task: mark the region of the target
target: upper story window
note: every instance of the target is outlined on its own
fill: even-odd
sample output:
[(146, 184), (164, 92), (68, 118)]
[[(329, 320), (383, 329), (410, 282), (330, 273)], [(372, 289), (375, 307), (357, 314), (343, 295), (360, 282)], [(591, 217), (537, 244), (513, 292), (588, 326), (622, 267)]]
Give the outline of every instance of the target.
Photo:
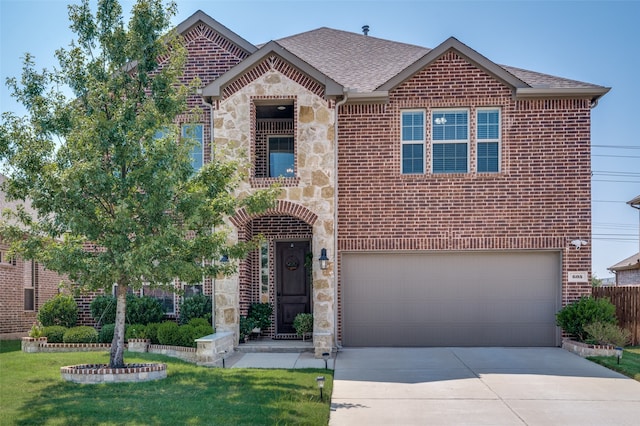
[(439, 110), (433, 112), (431, 117), (432, 135), (432, 169), (433, 173), (467, 173), (468, 169), (468, 153), (469, 129), (468, 110)]
[(268, 158), (269, 164), (269, 177), (294, 177), (295, 162), (294, 139), (292, 136), (268, 136), (268, 148), (269, 154)]
[(401, 170), (403, 174), (415, 174), (424, 173), (424, 168), (425, 160), (424, 156), (425, 136), (425, 112), (421, 110), (408, 110), (401, 113)]
[(199, 171), (202, 167), (204, 163), (204, 154), (203, 125), (199, 124), (186, 124), (182, 126), (181, 133), (181, 137), (184, 139), (190, 139), (193, 143), (190, 153), (191, 163), (194, 170)]
[(498, 172), (500, 166), (499, 162), (500, 154), (500, 110), (497, 108), (484, 108), (477, 111), (477, 130), (476, 134), (477, 142), (477, 172), (481, 173), (492, 172)]
[(296, 174), (296, 145), (294, 120), (295, 110), (293, 99), (284, 99), (282, 100), (270, 100), (255, 104), (255, 137), (253, 162), (255, 178), (294, 178)]

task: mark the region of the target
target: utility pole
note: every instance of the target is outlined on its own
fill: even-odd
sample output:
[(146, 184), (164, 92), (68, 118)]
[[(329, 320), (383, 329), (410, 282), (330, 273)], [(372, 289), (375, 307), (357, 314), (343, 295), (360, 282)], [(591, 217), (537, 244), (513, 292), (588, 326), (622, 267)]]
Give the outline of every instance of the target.
[(640, 253), (640, 195), (627, 202), (630, 206), (636, 209), (638, 209), (639, 213), (639, 220), (638, 233), (639, 251)]

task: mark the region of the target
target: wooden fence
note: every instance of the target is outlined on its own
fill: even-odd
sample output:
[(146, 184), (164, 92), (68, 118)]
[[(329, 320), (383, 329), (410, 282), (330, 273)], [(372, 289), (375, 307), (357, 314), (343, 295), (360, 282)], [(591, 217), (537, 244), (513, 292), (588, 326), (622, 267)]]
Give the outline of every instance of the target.
[(616, 313), (620, 327), (627, 329), (631, 332), (631, 344), (635, 346), (640, 345), (640, 286), (618, 286), (614, 287), (593, 287), (593, 297), (598, 298), (607, 297), (616, 307)]

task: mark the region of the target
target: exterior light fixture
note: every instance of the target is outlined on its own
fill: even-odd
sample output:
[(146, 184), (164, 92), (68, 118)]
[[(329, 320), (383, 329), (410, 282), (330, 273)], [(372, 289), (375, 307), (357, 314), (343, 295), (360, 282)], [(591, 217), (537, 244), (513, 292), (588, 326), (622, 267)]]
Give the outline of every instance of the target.
[(330, 358), (330, 354), (329, 352), (326, 352), (322, 353), (322, 358), (324, 359), (325, 365), (325, 369), (329, 368), (328, 367), (328, 359)]
[(320, 391), (320, 398), (322, 402), (323, 400), (323, 390), (325, 382), (325, 377), (323, 376), (318, 376), (316, 379), (317, 385)]
[(321, 254), (319, 258), (319, 260), (320, 268), (323, 270), (327, 269), (329, 260), (327, 256), (327, 252), (325, 248), (322, 248), (321, 250)]
[(286, 110), (285, 109), (287, 108), (283, 105), (281, 105), (276, 108), (280, 111)]
[(617, 359), (617, 364), (620, 364), (620, 360), (622, 357), (623, 352), (623, 348), (621, 347), (617, 347), (615, 348)]

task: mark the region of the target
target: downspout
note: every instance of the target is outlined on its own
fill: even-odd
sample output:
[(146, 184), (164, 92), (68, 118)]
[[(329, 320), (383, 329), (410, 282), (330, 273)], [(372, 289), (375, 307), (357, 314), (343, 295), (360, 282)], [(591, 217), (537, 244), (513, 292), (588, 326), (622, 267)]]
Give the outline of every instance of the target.
[(334, 287), (334, 342), (336, 350), (341, 349), (341, 345), (338, 344), (338, 125), (339, 107), (345, 104), (348, 99), (348, 89), (345, 88), (343, 92), (343, 99), (336, 103), (334, 113), (334, 230), (333, 265)]
[[(204, 96), (201, 96), (201, 100), (203, 105), (207, 105), (209, 108), (210, 118), (209, 123), (210, 145), (210, 161), (215, 160), (214, 139), (214, 128), (213, 124), (214, 122), (213, 118), (214, 112), (213, 99), (211, 102), (207, 102)], [(212, 276), (212, 293), (211, 297), (212, 309), (212, 326), (215, 331), (216, 327), (216, 296), (215, 292), (216, 276)], [(198, 88), (198, 94), (202, 95), (202, 90)], [(215, 225), (212, 229), (212, 234), (215, 234)], [(212, 263), (216, 261), (215, 259), (212, 259)], [(204, 157), (203, 160), (204, 163)]]

